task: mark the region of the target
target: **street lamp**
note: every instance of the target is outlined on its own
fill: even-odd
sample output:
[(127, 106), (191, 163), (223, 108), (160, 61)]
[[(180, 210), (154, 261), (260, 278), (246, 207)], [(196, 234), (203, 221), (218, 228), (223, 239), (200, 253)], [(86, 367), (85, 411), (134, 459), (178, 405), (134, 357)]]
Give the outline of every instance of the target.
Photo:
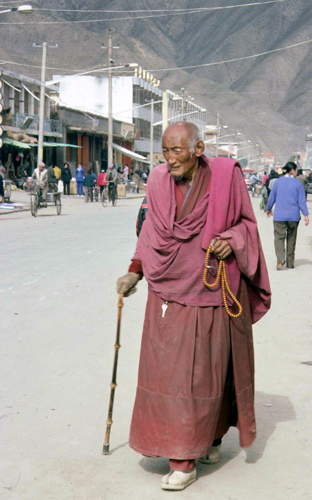
[(33, 12), (33, 7), (30, 5), (22, 5), (18, 7), (15, 7), (1, 11), (0, 10), (0, 14), (14, 12), (18, 12), (23, 14), (27, 14)]

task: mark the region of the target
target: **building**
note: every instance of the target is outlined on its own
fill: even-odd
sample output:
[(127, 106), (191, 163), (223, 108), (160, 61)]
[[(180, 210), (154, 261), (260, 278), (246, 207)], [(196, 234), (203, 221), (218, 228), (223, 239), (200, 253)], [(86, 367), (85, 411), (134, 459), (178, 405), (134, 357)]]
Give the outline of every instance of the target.
[(194, 123), (199, 129), (202, 134), (203, 141), (205, 137), (206, 127), (206, 110), (194, 102), (194, 98), (186, 98), (184, 90), (183, 88), (180, 95), (169, 90), (166, 90), (163, 94), (162, 112), (163, 116), (163, 122), (162, 126), (163, 132), (167, 127), (167, 126), (178, 121), (185, 120)]
[[(71, 108), (60, 104), (56, 112), (62, 122), (63, 130), (63, 142), (71, 146), (71, 147), (59, 152), (58, 160), (60, 165), (67, 161), (73, 172), (78, 163), (82, 163), (83, 167), (87, 170), (92, 167), (98, 174), (101, 167), (107, 170), (107, 151), (108, 129), (108, 121), (107, 117), (91, 112), (86, 113), (80, 110)], [(134, 134), (134, 125), (130, 123), (126, 123), (119, 120), (113, 120), (113, 140), (114, 162), (117, 168), (122, 169), (127, 164), (131, 167), (132, 162), (139, 162), (144, 163), (147, 161), (145, 157), (133, 152)]]
[(261, 155), (260, 164), (260, 169), (258, 169), (262, 171), (266, 170), (269, 171), (272, 169), (274, 169), (277, 163), (277, 158), (270, 150), (266, 153)]
[[(26, 163), (29, 175), (37, 161), (37, 146), (39, 130), (40, 81), (5, 69), (0, 70), (1, 119), (2, 137), (1, 135), (2, 146), (0, 150), (0, 160), (5, 166), (9, 160), (12, 166), (11, 177), (18, 176), (22, 165)], [(45, 143), (44, 152), (44, 162), (51, 163), (56, 159), (56, 152), (55, 143), (60, 141), (63, 138), (61, 121), (53, 116), (53, 99), (52, 94), (57, 92), (57, 87), (48, 84), (45, 90), (44, 133), (44, 139)], [(53, 144), (53, 147), (48, 147), (48, 143)]]
[[(153, 113), (153, 142), (154, 162), (157, 163), (162, 160), (161, 136), (164, 129), (170, 124), (183, 118), (196, 123), (204, 134), (206, 119), (206, 111), (189, 98), (174, 93), (168, 90), (164, 92), (160, 87), (160, 82), (147, 72), (138, 67), (134, 76), (117, 76), (112, 78), (113, 117), (115, 121), (134, 125), (134, 141), (133, 146), (135, 152), (149, 159), (151, 146), (150, 140), (151, 136), (151, 117)], [(67, 77), (54, 77), (60, 80), (59, 86), (60, 106), (64, 106), (84, 112), (108, 117), (108, 77), (96, 76), (69, 76)]]

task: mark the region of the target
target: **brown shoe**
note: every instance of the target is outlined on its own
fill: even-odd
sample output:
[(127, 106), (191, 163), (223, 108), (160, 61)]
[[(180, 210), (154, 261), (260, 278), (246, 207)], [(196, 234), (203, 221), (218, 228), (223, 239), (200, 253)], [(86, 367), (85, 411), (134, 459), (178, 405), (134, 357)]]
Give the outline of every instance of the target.
[(277, 264), (276, 269), (278, 270), (282, 270), (283, 266), (283, 263), (281, 262)]

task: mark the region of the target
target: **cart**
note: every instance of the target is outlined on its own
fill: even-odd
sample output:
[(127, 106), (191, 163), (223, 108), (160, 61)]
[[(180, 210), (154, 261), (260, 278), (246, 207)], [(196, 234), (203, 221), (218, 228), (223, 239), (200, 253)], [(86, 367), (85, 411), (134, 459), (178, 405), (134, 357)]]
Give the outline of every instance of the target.
[(38, 210), (42, 208), (46, 208), (50, 206), (56, 206), (57, 215), (61, 215), (61, 193), (59, 192), (48, 191), (46, 200), (46, 204), (43, 203), (41, 198), (42, 196), (41, 189), (33, 178), (28, 178), (24, 184), (24, 190), (28, 192), (30, 196), (30, 202), (31, 214), (35, 217), (37, 216)]

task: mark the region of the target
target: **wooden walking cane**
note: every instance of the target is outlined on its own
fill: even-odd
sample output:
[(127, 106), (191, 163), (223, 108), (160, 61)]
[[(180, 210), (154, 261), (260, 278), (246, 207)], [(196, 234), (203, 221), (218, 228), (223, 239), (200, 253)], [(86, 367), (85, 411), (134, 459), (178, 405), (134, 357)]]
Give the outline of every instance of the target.
[(119, 293), (118, 308), (118, 314), (117, 327), (115, 349), (112, 379), (110, 386), (111, 388), (109, 405), (106, 431), (104, 444), (103, 447), (103, 455), (107, 455), (111, 453), (109, 451), (110, 441), (109, 443), (111, 427), (113, 422), (112, 419), (113, 409), (115, 390), (117, 386), (116, 380), (117, 376), (117, 370), (119, 349), (121, 347), (119, 342), (120, 340), (121, 318), (123, 303), (123, 293)]

